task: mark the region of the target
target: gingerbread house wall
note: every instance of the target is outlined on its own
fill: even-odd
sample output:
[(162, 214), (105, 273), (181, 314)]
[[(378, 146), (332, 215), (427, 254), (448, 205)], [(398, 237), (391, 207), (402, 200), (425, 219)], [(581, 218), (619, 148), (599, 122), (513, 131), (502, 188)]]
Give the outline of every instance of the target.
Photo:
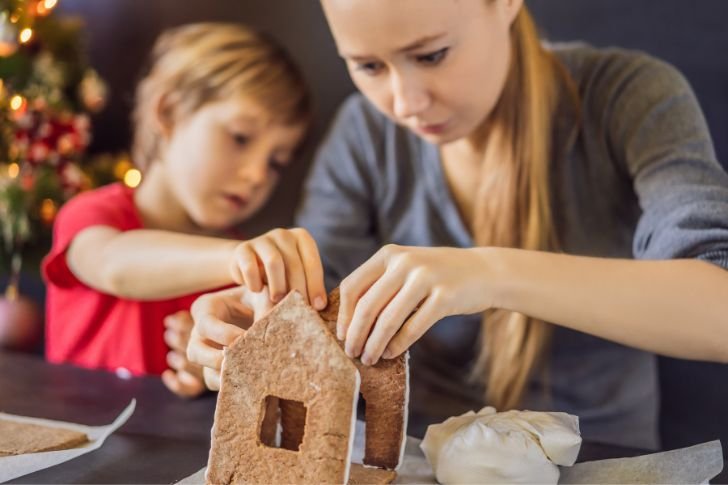
[[(365, 419), (366, 423), (364, 464), (390, 470), (396, 469), (402, 461), (406, 440), (409, 388), (408, 352), (392, 360), (381, 359), (375, 366), (366, 366), (358, 359), (353, 360), (361, 376), (361, 395), (365, 402)], [(339, 302), (339, 291), (336, 287), (328, 297), (328, 306), (320, 314), (330, 332), (335, 336)], [(342, 350), (344, 343), (337, 340)]]
[[(265, 317), (254, 324), (244, 337), (226, 350), (221, 389), (218, 398), (207, 479), (211, 483), (253, 482), (302, 483), (347, 483), (355, 417), (355, 405), (359, 391), (359, 372), (324, 326), (320, 318), (297, 293), (291, 293)], [(260, 435), (266, 396), (301, 402), (307, 409), (304, 435), (298, 452), (266, 446), (261, 441)]]

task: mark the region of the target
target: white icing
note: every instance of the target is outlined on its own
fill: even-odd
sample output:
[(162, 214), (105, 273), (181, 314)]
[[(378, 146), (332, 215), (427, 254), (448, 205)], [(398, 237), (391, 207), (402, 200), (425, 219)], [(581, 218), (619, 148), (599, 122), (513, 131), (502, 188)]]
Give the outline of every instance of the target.
[(349, 431), (349, 439), (345, 462), (346, 462), (345, 475), (343, 483), (348, 484), (350, 475), (351, 460), (354, 444), (356, 424), (356, 419), (357, 417), (356, 412), (361, 382), (361, 378), (358, 369), (355, 371), (356, 379), (353, 394), (351, 413), (351, 423)]
[(581, 444), (578, 417), (564, 413), (513, 411), (498, 413), (491, 406), (480, 410), (477, 414), (472, 411), (460, 416), (450, 418), (439, 424), (429, 426), (420, 446), (432, 467), (438, 481), (443, 484), (461, 483), (558, 483), (559, 474), (557, 465), (570, 466), (574, 464)]
[(408, 412), (409, 408), (410, 383), (409, 370), (409, 357), (410, 359), (409, 351), (405, 351), (405, 388), (403, 412), (403, 425), (401, 439), (399, 458), (395, 470), (399, 470), (404, 461), (404, 457), (407, 439)]

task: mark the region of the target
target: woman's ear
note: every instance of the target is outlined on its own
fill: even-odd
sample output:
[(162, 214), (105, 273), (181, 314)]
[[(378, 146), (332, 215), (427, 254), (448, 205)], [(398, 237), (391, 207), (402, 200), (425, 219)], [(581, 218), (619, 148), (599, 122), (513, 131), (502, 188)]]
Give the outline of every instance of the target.
[(523, 0), (498, 0), (502, 16), (506, 20), (509, 26), (514, 22), (518, 14), (523, 6)]

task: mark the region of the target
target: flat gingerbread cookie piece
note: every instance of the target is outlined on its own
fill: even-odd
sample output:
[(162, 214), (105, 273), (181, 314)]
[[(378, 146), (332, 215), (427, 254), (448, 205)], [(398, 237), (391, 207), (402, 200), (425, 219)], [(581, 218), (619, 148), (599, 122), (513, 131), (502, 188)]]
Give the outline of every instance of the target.
[(395, 471), (369, 467), (358, 464), (352, 464), (351, 467), (349, 481), (349, 485), (380, 485), (389, 484), (393, 482), (397, 475)]
[(88, 442), (87, 434), (62, 428), (4, 420), (0, 419), (0, 457), (39, 452), (71, 449)]

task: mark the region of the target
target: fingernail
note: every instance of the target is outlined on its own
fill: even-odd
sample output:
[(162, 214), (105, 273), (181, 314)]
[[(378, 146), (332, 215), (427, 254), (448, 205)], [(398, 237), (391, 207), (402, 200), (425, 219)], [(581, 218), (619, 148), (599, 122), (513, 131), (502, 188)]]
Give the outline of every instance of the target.
[(369, 356), (367, 354), (363, 354), (365, 355), (362, 355), (361, 359), (360, 359), (363, 364), (368, 366), (372, 364), (371, 363)]
[(323, 310), (325, 307), (325, 302), (323, 298), (319, 296), (320, 297), (316, 297), (314, 303), (315, 308), (319, 310)]
[(388, 349), (387, 349), (383, 352), (382, 357), (382, 358), (386, 359), (390, 359), (393, 357), (393, 353)]

